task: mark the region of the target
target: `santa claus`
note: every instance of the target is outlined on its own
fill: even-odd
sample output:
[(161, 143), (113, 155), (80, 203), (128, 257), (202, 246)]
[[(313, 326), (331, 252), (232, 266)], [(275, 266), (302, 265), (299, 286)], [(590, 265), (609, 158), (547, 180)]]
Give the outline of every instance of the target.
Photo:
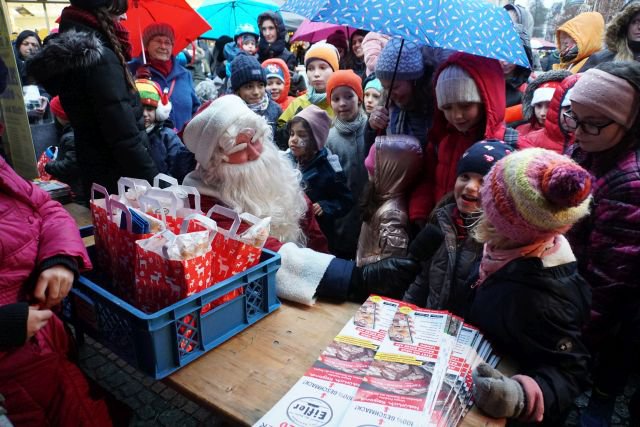
[[(240, 98), (234, 95), (227, 95), (215, 100), (192, 119), (185, 128), (182, 139), (195, 156), (199, 166), (185, 177), (184, 185), (196, 187), (202, 196), (202, 210), (206, 210), (215, 204), (220, 204), (241, 212), (248, 212), (259, 217), (271, 217), (271, 236), (265, 247), (280, 254), (283, 262), (276, 276), (278, 297), (309, 305), (313, 304), (317, 295), (342, 300), (363, 300), (370, 292), (400, 298), (417, 273), (420, 264), (412, 258), (390, 258), (359, 268), (353, 263), (319, 251), (327, 245), (309, 208), (301, 184), (301, 174), (274, 144), (271, 129), (264, 118), (252, 112)], [(226, 218), (213, 216), (225, 228)]]

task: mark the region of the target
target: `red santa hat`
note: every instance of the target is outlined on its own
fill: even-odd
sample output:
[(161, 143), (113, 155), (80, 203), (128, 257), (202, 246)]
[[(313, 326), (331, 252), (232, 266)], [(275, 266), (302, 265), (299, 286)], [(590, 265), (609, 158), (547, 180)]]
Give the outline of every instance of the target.
[(540, 85), (534, 92), (531, 104), (533, 106), (542, 102), (550, 102), (553, 97), (556, 88), (560, 87), (561, 81), (549, 81)]

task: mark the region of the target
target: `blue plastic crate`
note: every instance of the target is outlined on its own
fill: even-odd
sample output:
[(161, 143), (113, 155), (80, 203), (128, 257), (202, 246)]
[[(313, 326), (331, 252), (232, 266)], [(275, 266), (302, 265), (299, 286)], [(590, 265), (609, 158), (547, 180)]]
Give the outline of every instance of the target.
[[(236, 275), (201, 292), (157, 312), (148, 314), (136, 308), (108, 291), (109, 285), (108, 279), (100, 272), (95, 270), (79, 277), (79, 282), (72, 290), (65, 309), (66, 316), (74, 326), (78, 334), (86, 333), (107, 347), (135, 368), (157, 379), (161, 379), (196, 359), (275, 310), (280, 306), (275, 290), (275, 276), (281, 262), (280, 255), (271, 251), (263, 250), (260, 263), (244, 272)], [(245, 293), (201, 315), (201, 307), (240, 287), (244, 287)], [(82, 230), (83, 238), (93, 232), (90, 226)], [(95, 247), (87, 247), (92, 260), (95, 260)]]

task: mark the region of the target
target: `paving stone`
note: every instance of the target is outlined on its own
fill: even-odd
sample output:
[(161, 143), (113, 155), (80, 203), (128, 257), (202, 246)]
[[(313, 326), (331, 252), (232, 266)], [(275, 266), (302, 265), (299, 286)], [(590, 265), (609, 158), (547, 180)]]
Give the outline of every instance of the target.
[(157, 397), (156, 399), (151, 402), (151, 406), (155, 409), (156, 413), (161, 413), (166, 410), (170, 408), (170, 404), (166, 401), (160, 397)]
[(152, 386), (156, 381), (156, 380), (148, 376), (145, 376), (142, 380), (142, 384), (146, 387), (148, 388)]
[(138, 410), (144, 406), (146, 402), (141, 401), (136, 395), (134, 395), (124, 400), (124, 403), (128, 406), (134, 411)]
[(168, 387), (159, 394), (166, 400), (169, 401), (178, 394), (177, 393), (177, 392), (171, 388)]
[(187, 398), (178, 393), (174, 397), (170, 399), (170, 403), (176, 408), (181, 408), (185, 406), (188, 402)]
[(124, 396), (128, 397), (139, 392), (139, 391), (143, 389), (143, 387), (141, 383), (131, 381), (124, 384), (120, 387), (119, 386), (119, 390)]
[(121, 372), (119, 369), (114, 373), (110, 376), (111, 377), (106, 378), (106, 382), (113, 388), (117, 388), (121, 386), (128, 381), (128, 378), (125, 373)]
[(154, 392), (159, 394), (166, 389), (166, 386), (160, 382), (155, 382), (151, 387), (151, 388)]
[(192, 401), (188, 401), (182, 408), (182, 410), (186, 412), (188, 414), (192, 414), (196, 412), (200, 407), (196, 403)]
[(181, 411), (173, 408), (163, 412), (159, 415), (157, 419), (160, 424), (164, 426), (170, 427), (174, 427), (180, 425), (182, 425), (181, 422), (184, 418), (185, 414)]
[(119, 372), (119, 369), (115, 366), (109, 363), (105, 363), (105, 365), (98, 367), (95, 372), (96, 372), (96, 377), (99, 379), (104, 379), (108, 382), (109, 377), (113, 376), (114, 375)]
[(144, 389), (137, 394), (137, 396), (140, 400), (146, 404), (150, 404), (154, 399), (156, 399), (157, 395), (151, 391)]
[(104, 365), (107, 361), (104, 357), (98, 354), (97, 354), (90, 358), (88, 358), (85, 362), (84, 360), (84, 365), (89, 369), (95, 369), (100, 366)]
[(210, 412), (203, 408), (199, 408), (193, 415), (198, 421), (204, 421), (211, 417), (211, 416)]
[(156, 415), (156, 411), (152, 406), (148, 405), (145, 405), (136, 411), (136, 417), (140, 419), (141, 420), (145, 420), (154, 419)]

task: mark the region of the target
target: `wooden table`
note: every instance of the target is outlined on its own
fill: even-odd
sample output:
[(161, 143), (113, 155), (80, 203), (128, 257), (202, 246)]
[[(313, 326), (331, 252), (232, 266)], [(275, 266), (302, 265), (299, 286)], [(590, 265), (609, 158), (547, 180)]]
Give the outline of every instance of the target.
[[(359, 305), (354, 303), (333, 303), (319, 300), (312, 308), (284, 301), (279, 309), (211, 351), (163, 380), (182, 393), (212, 410), (225, 415), (239, 425), (251, 425), (258, 421), (303, 375), (356, 311)], [(463, 420), (462, 426), (504, 426), (504, 420), (496, 420), (483, 416), (474, 408)], [(65, 205), (66, 209), (77, 219), (80, 226), (91, 222), (89, 210), (79, 205)]]

